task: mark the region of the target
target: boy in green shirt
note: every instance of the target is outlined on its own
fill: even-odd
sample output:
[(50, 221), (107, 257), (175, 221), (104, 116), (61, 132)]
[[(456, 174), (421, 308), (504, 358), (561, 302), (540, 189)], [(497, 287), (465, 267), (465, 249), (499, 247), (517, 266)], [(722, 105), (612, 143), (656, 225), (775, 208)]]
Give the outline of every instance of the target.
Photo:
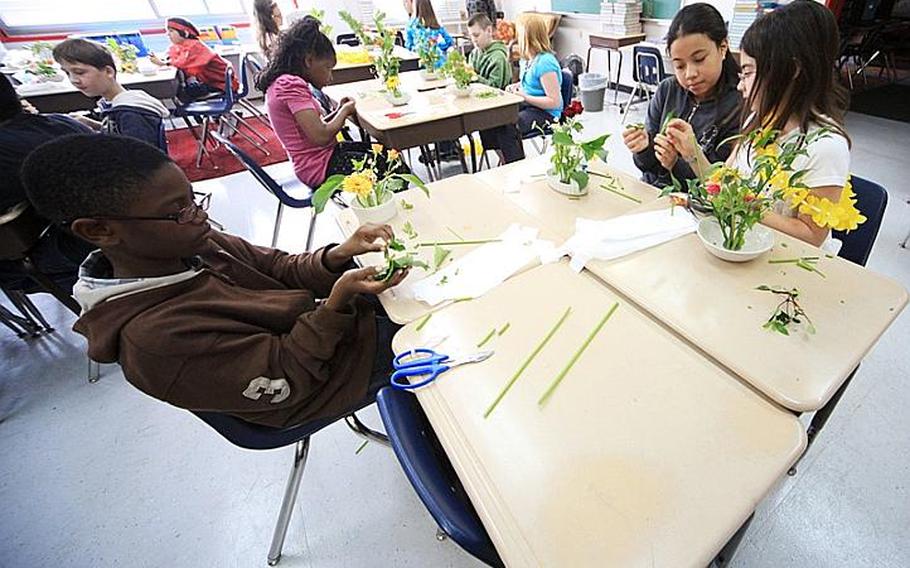
[[(468, 23), (469, 34), (475, 47), (470, 54), (468, 61), (477, 74), (479, 82), (498, 89), (503, 89), (512, 83), (512, 72), (507, 49), (503, 43), (493, 38), (494, 27), (489, 18), (483, 13), (472, 16)], [(496, 149), (502, 163), (510, 163), (524, 158), (524, 153), (519, 132), (514, 125), (504, 125), (479, 132), (485, 149)]]

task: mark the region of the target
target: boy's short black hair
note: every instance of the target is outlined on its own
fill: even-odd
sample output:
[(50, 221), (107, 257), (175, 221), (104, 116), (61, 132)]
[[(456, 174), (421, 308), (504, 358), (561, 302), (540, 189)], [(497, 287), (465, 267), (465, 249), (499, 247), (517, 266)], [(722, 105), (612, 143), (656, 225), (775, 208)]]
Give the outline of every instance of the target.
[(98, 43), (84, 39), (78, 38), (72, 38), (64, 41), (54, 47), (53, 52), (54, 59), (59, 63), (68, 62), (89, 65), (100, 70), (110, 66), (116, 72), (116, 65), (112, 54), (106, 47)]
[(132, 204), (143, 191), (148, 181), (163, 166), (173, 162), (169, 157), (154, 146), (133, 138), (93, 134), (79, 134), (61, 137), (40, 146), (27, 157), (22, 166), (21, 177), (29, 200), (41, 215), (56, 223), (67, 224), (76, 219), (107, 215), (127, 215)]
[(493, 26), (493, 23), (487, 15), (483, 13), (477, 13), (468, 20), (468, 27), (472, 27), (477, 25), (484, 29), (488, 28)]
[(4, 74), (0, 73), (0, 101), (0, 121), (4, 121), (14, 117), (24, 111), (23, 107), (16, 91), (9, 78)]

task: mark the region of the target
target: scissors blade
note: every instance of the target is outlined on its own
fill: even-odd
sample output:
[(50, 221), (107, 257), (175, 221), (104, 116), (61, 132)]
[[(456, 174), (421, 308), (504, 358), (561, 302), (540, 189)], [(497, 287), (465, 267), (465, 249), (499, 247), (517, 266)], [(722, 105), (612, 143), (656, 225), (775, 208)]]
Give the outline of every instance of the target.
[(481, 351), (468, 355), (454, 359), (445, 363), (446, 366), (451, 367), (467, 364), (476, 363), (484, 361), (493, 355), (495, 351), (490, 350), (486, 351)]

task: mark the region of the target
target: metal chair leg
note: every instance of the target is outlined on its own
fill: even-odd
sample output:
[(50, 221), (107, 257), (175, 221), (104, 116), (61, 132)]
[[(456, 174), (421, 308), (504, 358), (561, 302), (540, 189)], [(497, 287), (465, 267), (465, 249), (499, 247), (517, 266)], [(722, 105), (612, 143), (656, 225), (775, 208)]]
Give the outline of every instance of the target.
[(14, 292), (17, 299), (17, 306), (19, 306), (30, 320), (36, 320), (40, 323), (39, 330), (40, 332), (42, 327), (44, 332), (49, 333), (53, 332), (54, 328), (49, 323), (27, 295), (23, 292)]
[(237, 101), (238, 104), (250, 112), (252, 117), (258, 120), (267, 126), (271, 127), (271, 124), (268, 119), (268, 116), (257, 108), (253, 104), (243, 98)]
[(315, 233), (316, 223), (317, 217), (317, 213), (314, 207), (311, 207), (310, 210), (311, 213), (306, 242), (305, 247), (305, 252), (311, 252)]
[(296, 501), (298, 490), (307, 458), (309, 446), (309, 436), (297, 442), (295, 449), (295, 455), (293, 465), (289, 475), (283, 500), (268, 555), (268, 566), (276, 566), (281, 558), (282, 550), (294, 505)]
[(100, 378), (100, 363), (98, 363), (89, 358), (88, 359), (88, 383), (96, 383)]
[(240, 130), (238, 127), (232, 124), (226, 120), (221, 120), (220, 123), (229, 128), (239, 135), (262, 152), (267, 156), (271, 155), (264, 147), (248, 135)]
[(277, 212), (273, 231), (273, 235), (271, 244), (271, 248), (276, 248), (279, 234), (281, 221), (282, 221), (284, 204), (280, 200)]
[(797, 472), (797, 467), (803, 458), (812, 446), (816, 437), (824, 427), (855, 375), (859, 367), (856, 367), (850, 374), (844, 382), (827, 403), (814, 414), (807, 430), (807, 444), (806, 448), (797, 461), (788, 471), (788, 476), (795, 476)]
[(197, 168), (201, 167), (202, 155), (206, 150), (205, 145), (208, 139), (209, 133), (209, 126), (210, 118), (206, 115), (203, 119), (201, 139), (200, 137), (199, 141), (195, 163)]
[(264, 143), (268, 143), (269, 139), (267, 138), (252, 127), (248, 121), (244, 118), (242, 116), (239, 111), (233, 111), (232, 114), (237, 120), (239, 125), (243, 126), (247, 129)]
[(384, 445), (390, 447), (388, 436), (380, 432), (374, 431), (362, 423), (354, 413), (353, 413), (345, 417), (345, 422), (352, 431), (358, 435), (364, 438)]
[(18, 338), (24, 339), (30, 337), (39, 337), (40, 331), (36, 325), (26, 319), (19, 316), (10, 311), (5, 306), (0, 306), (0, 322), (14, 332)]
[(718, 568), (724, 568), (728, 566), (734, 555), (754, 517), (754, 512), (736, 532), (718, 554), (712, 562), (712, 566)]

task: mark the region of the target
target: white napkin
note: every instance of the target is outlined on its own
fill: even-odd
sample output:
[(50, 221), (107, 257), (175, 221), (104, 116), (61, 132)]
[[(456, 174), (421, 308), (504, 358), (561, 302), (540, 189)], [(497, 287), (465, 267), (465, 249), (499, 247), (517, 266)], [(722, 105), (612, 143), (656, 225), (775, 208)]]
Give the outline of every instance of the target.
[(412, 284), (403, 284), (396, 289), (399, 296), (413, 297), (432, 306), (436, 306), (444, 301), (465, 298), (476, 298), (491, 290), (516, 273), (539, 264), (541, 256), (545, 254), (552, 256), (553, 244), (537, 238), (538, 230), (534, 228), (523, 227), (516, 224), (511, 226), (498, 238), (502, 241), (484, 244), (438, 271)]
[(554, 253), (557, 257), (565, 255), (571, 256), (570, 267), (580, 272), (591, 259), (608, 260), (613, 259), (658, 245), (696, 231), (697, 222), (693, 215), (683, 208), (675, 207), (673, 213), (668, 209), (622, 216), (604, 221), (598, 221), (581, 218), (576, 219), (576, 233)]

